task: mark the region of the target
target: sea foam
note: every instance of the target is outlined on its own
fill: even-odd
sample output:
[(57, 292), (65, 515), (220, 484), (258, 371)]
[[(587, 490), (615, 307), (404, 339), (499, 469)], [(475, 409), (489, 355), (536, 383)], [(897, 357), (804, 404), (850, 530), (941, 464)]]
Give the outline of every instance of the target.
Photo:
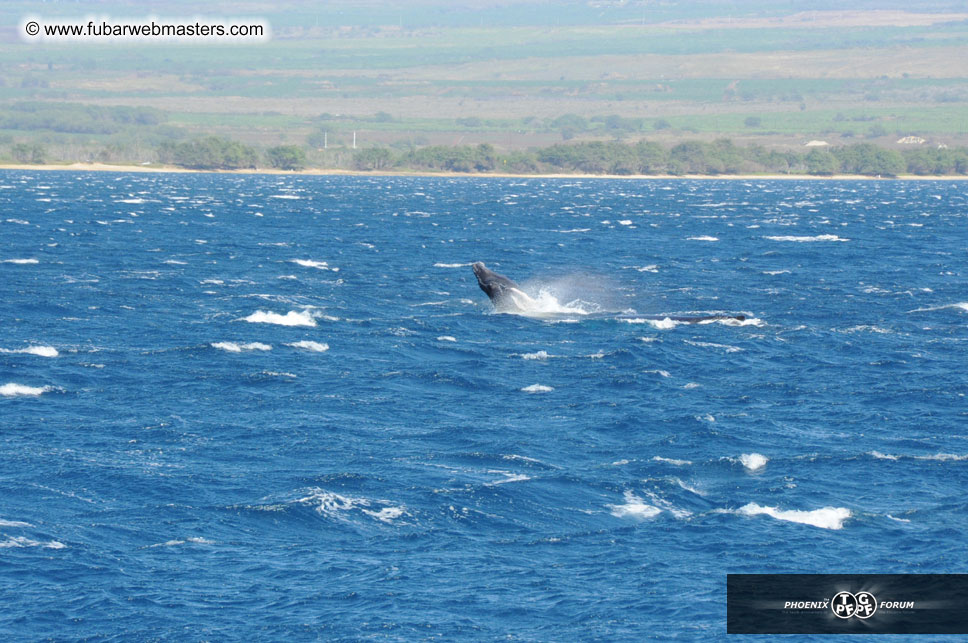
[(736, 510), (737, 514), (749, 516), (767, 515), (778, 520), (810, 525), (821, 528), (835, 530), (842, 529), (845, 521), (853, 516), (849, 509), (841, 507), (826, 507), (810, 511), (794, 510), (782, 510), (776, 507), (762, 506), (755, 503), (750, 503)]
[(273, 346), (257, 342), (241, 344), (233, 342), (219, 342), (210, 344), (213, 347), (230, 352), (234, 352), (238, 353), (244, 351), (253, 351), (251, 350), (267, 351), (271, 350)]
[(529, 393), (540, 393), (554, 391), (553, 387), (548, 386), (537, 383), (520, 389), (521, 391)]
[(314, 352), (324, 352), (330, 349), (328, 344), (307, 340), (303, 340), (298, 342), (288, 343), (286, 345), (291, 347), (298, 348)]
[(662, 511), (658, 507), (645, 503), (643, 499), (637, 496), (631, 491), (624, 491), (624, 497), (625, 503), (620, 505), (606, 505), (611, 511), (611, 515), (620, 518), (648, 519), (656, 516)]
[(8, 383), (0, 386), (0, 396), (8, 397), (29, 396), (39, 396), (54, 389), (50, 386), (38, 387), (32, 387), (15, 383)]
[(837, 242), (846, 242), (851, 240), (829, 234), (823, 234), (825, 235), (807, 236), (795, 236), (791, 235), (773, 236), (766, 236), (765, 238), (772, 241), (791, 242), (824, 242), (828, 241)]
[(60, 356), (56, 348), (50, 346), (34, 345), (20, 349), (0, 349), (0, 353), (15, 354), (29, 354), (38, 356), (51, 358)]
[(242, 320), (252, 323), (265, 323), (286, 326), (301, 326), (314, 327), (317, 325), (315, 320), (311, 314), (307, 311), (298, 312), (296, 311), (290, 311), (284, 315), (269, 311), (258, 310)]

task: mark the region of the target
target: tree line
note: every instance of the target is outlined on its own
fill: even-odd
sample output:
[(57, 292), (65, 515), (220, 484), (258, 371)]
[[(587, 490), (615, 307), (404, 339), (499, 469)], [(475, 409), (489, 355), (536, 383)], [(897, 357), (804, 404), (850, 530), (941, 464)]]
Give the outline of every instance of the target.
[[(416, 147), (405, 149), (378, 147), (341, 151), (338, 155), (312, 159), (303, 146), (289, 145), (259, 148), (219, 136), (207, 136), (188, 140), (163, 140), (152, 148), (157, 162), (197, 170), (228, 170), (267, 167), (294, 171), (304, 169), (315, 162), (318, 167), (367, 171), (414, 171), (472, 173), (504, 172), (526, 174), (565, 173), (625, 175), (711, 175), (756, 174), (824, 175), (845, 174), (890, 177), (905, 174), (928, 176), (968, 175), (968, 147), (924, 147), (898, 150), (865, 143), (797, 150), (770, 149), (756, 144), (741, 147), (727, 138), (710, 142), (686, 141), (667, 148), (649, 140), (630, 143), (615, 141), (564, 143), (528, 150), (500, 151), (490, 144)], [(20, 163), (42, 163), (50, 160), (44, 146), (37, 143), (17, 143), (9, 147), (9, 157)]]

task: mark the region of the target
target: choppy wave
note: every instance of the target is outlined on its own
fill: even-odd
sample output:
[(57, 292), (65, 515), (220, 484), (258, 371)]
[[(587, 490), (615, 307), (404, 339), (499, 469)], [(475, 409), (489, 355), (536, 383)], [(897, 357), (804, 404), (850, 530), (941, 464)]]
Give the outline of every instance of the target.
[(211, 344), (212, 347), (230, 352), (239, 353), (245, 351), (267, 351), (272, 350), (272, 346), (267, 344), (257, 342), (243, 343), (242, 344), (233, 342), (217, 342)]
[(335, 272), (339, 272), (339, 268), (329, 266), (328, 262), (324, 261), (318, 261), (306, 259), (294, 259), (290, 261), (304, 267), (308, 267), (323, 270), (327, 270)]
[(311, 506), (321, 515), (341, 520), (345, 520), (356, 514), (361, 514), (386, 524), (390, 524), (403, 516), (407, 515), (406, 508), (402, 506), (398, 506), (383, 500), (376, 500), (360, 497), (345, 496), (318, 488), (312, 488), (307, 491), (307, 495), (296, 501)]
[(549, 392), (554, 390), (554, 388), (549, 386), (537, 383), (522, 388), (521, 391), (529, 393), (540, 393)]
[(288, 343), (285, 345), (292, 347), (307, 350), (313, 352), (324, 352), (329, 350), (329, 345), (325, 343), (321, 343), (308, 340), (297, 341), (299, 342)]
[(624, 504), (606, 505), (611, 511), (611, 515), (620, 518), (632, 518), (641, 520), (655, 517), (661, 513), (661, 509), (653, 505), (648, 504), (641, 498), (637, 496), (631, 491), (624, 491)]
[(25, 265), (28, 264), (37, 264), (40, 262), (35, 258), (18, 258), (14, 259), (7, 259), (0, 261), (0, 263), (17, 264)]
[(0, 548), (26, 548), (39, 547), (49, 549), (63, 549), (67, 547), (64, 543), (52, 540), (47, 542), (34, 540), (21, 536), (9, 537), (4, 541), (0, 541)]
[(472, 265), (472, 263), (443, 263), (437, 262), (439, 263), (433, 263), (434, 267), (443, 268), (457, 268), (468, 267)]
[(739, 459), (740, 462), (747, 471), (754, 472), (760, 471), (765, 467), (769, 460), (767, 457), (757, 453), (749, 453), (747, 454), (742, 454)]
[(520, 356), (526, 360), (537, 360), (541, 361), (549, 359), (550, 355), (544, 350), (540, 350), (533, 353), (525, 353)]
[(40, 345), (34, 345), (20, 349), (0, 349), (0, 353), (13, 354), (29, 354), (38, 356), (51, 358), (60, 356), (58, 351), (55, 347)]
[(767, 236), (763, 238), (773, 241), (790, 242), (846, 242), (851, 240), (849, 239), (841, 238), (836, 235), (828, 234), (823, 235), (805, 236), (781, 235), (783, 236)]
[(307, 311), (290, 311), (284, 315), (269, 311), (258, 310), (242, 320), (252, 323), (263, 323), (287, 326), (298, 326), (315, 327), (317, 324), (312, 314)]
[(825, 507), (811, 511), (799, 510), (784, 510), (770, 506), (764, 506), (754, 503), (749, 503), (734, 512), (740, 515), (750, 516), (767, 515), (778, 520), (809, 525), (820, 528), (835, 530), (842, 529), (845, 521), (852, 517), (852, 513), (849, 509), (841, 507)]
[(899, 455), (887, 454), (874, 450), (868, 454), (877, 459), (896, 461), (907, 458), (909, 459), (933, 461), (963, 461), (968, 460), (968, 454), (961, 454), (941, 453), (926, 455)]
[(29, 396), (37, 397), (54, 389), (50, 386), (36, 387), (28, 386), (16, 383), (8, 383), (0, 386), (0, 396), (8, 397)]

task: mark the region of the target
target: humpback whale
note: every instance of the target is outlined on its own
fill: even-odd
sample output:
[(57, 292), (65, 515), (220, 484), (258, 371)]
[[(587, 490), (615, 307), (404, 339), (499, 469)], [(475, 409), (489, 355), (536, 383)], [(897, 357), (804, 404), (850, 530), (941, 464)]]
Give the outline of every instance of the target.
[[(518, 284), (506, 277), (487, 268), (483, 262), (478, 261), (472, 264), (472, 268), (477, 279), (479, 287), (486, 293), (496, 309), (503, 311), (520, 311), (525, 312), (537, 308), (538, 304), (534, 299), (522, 290)], [(696, 323), (726, 320), (746, 321), (746, 316), (742, 314), (714, 314), (710, 315), (679, 316), (667, 315), (644, 316), (658, 321), (668, 320), (685, 323)]]
[(533, 298), (528, 295), (514, 282), (506, 277), (488, 269), (483, 262), (473, 262), (472, 268), (478, 280), (479, 287), (486, 293), (497, 309), (526, 309), (535, 305)]

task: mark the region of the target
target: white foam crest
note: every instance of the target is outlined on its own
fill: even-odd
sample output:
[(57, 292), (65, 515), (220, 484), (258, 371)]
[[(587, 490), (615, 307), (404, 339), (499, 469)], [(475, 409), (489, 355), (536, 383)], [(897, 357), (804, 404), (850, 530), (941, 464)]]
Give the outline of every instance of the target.
[(638, 318), (624, 319), (621, 321), (631, 324), (648, 324), (658, 330), (670, 330), (685, 322), (676, 321), (668, 317), (661, 319)]
[(18, 264), (22, 265), (31, 264), (37, 264), (40, 262), (35, 258), (19, 258), (15, 259), (7, 259), (0, 261), (0, 263)]
[(688, 237), (687, 240), (696, 241), (713, 242), (717, 242), (720, 240), (716, 237), (707, 235), (702, 235), (704, 236)]
[(18, 521), (13, 521), (2, 519), (0, 519), (0, 527), (31, 527), (34, 526), (26, 522)]
[(767, 457), (757, 453), (751, 453), (747, 454), (741, 454), (739, 461), (748, 472), (755, 472), (764, 468), (769, 460)]
[(290, 261), (304, 267), (309, 267), (324, 270), (328, 270), (338, 272), (339, 268), (329, 266), (328, 262), (305, 259), (294, 259)]
[(620, 505), (606, 505), (611, 511), (611, 515), (620, 518), (632, 518), (641, 520), (655, 517), (662, 511), (659, 508), (645, 503), (643, 499), (637, 496), (631, 491), (624, 491), (624, 497), (625, 503)]
[(255, 342), (241, 344), (233, 342), (218, 342), (210, 344), (212, 347), (230, 352), (239, 353), (243, 351), (251, 351), (255, 350), (262, 351), (268, 351), (273, 349), (271, 345)]
[(882, 453), (875, 450), (870, 452), (868, 454), (877, 459), (896, 461), (900, 459), (900, 456)]
[(298, 312), (296, 311), (290, 311), (284, 315), (269, 311), (258, 310), (242, 320), (252, 323), (266, 323), (285, 326), (301, 326), (314, 327), (317, 325), (315, 320), (311, 314), (307, 311)]
[(962, 310), (968, 312), (968, 302), (963, 302), (961, 303), (957, 303), (938, 306), (933, 307), (921, 308), (915, 309), (908, 312), (924, 312), (935, 311), (953, 308)]
[(472, 265), (472, 263), (443, 263), (437, 262), (439, 263), (433, 263), (434, 267), (441, 268), (457, 268), (468, 267)]
[(661, 456), (654, 456), (652, 459), (653, 461), (671, 464), (675, 466), (687, 466), (694, 464), (690, 461), (670, 458), (666, 458)]
[(650, 370), (643, 371), (644, 374), (656, 374), (664, 378), (670, 377), (670, 373), (668, 371), (661, 369), (652, 369)]
[(947, 453), (940, 453), (928, 455), (907, 455), (903, 454), (899, 455), (882, 453), (875, 450), (867, 453), (876, 459), (893, 461), (897, 461), (903, 458), (908, 458), (917, 460), (945, 462), (952, 461), (964, 461), (968, 460), (968, 453), (963, 455)]
[(314, 352), (324, 352), (330, 349), (328, 344), (307, 340), (302, 340), (302, 341), (285, 344), (288, 346), (302, 349)]
[(521, 391), (533, 394), (536, 393), (541, 393), (553, 391), (555, 388), (548, 386), (537, 383), (520, 389)]
[[(406, 514), (405, 507), (394, 506), (385, 501), (371, 501), (370, 499), (345, 496), (317, 488), (309, 489), (309, 495), (298, 500), (298, 502), (313, 505), (319, 514), (338, 519), (345, 519), (344, 514), (356, 510), (379, 521), (390, 524), (394, 520)], [(387, 505), (379, 508), (371, 508), (375, 503)]]
[(60, 356), (56, 348), (50, 346), (34, 345), (20, 349), (0, 349), (0, 353), (13, 354), (29, 354), (38, 356), (51, 358)]
[(54, 389), (51, 386), (37, 387), (32, 387), (15, 383), (7, 383), (0, 387), (0, 396), (8, 397), (27, 396), (39, 396)]
[(63, 549), (68, 546), (58, 541), (46, 541), (48, 542), (37, 541), (24, 537), (10, 537), (5, 541), (0, 542), (0, 548), (14, 548), (37, 547), (41, 547), (49, 549)]
[(734, 318), (726, 318), (714, 320), (716, 322), (726, 326), (737, 327), (751, 326), (758, 327), (762, 327), (766, 326), (766, 322), (758, 318), (752, 317), (748, 317), (742, 320)]
[(845, 521), (853, 516), (849, 509), (841, 507), (825, 507), (811, 511), (795, 510), (782, 510), (776, 507), (766, 506), (761, 506), (755, 503), (750, 503), (736, 510), (737, 514), (746, 516), (767, 515), (778, 520), (804, 524), (826, 529), (837, 530), (842, 529)]
[(456, 338), (452, 336), (439, 336), (436, 338), (438, 342), (439, 341), (452, 342), (457, 342)]
[(684, 340), (689, 345), (700, 347), (721, 349), (728, 353), (740, 352), (744, 349), (729, 345), (707, 342)]
[(533, 353), (526, 353), (521, 355), (522, 359), (529, 360), (536, 360), (543, 361), (549, 359), (551, 356), (547, 352), (543, 350), (538, 351)]
[(828, 241), (837, 242), (846, 242), (851, 240), (849, 239), (841, 238), (836, 235), (828, 234), (823, 235), (809, 236), (782, 235), (780, 236), (769, 236), (763, 237), (769, 240), (785, 242), (824, 242)]
[(764, 271), (763, 275), (764, 274), (774, 276), (784, 274), (789, 274), (792, 272), (789, 270), (773, 270), (771, 271)]
[(495, 473), (503, 475), (503, 479), (498, 480), (486, 483), (484, 486), (496, 486), (509, 483), (519, 482), (531, 480), (530, 476), (523, 474), (517, 474), (506, 471), (490, 471), (487, 473)]

